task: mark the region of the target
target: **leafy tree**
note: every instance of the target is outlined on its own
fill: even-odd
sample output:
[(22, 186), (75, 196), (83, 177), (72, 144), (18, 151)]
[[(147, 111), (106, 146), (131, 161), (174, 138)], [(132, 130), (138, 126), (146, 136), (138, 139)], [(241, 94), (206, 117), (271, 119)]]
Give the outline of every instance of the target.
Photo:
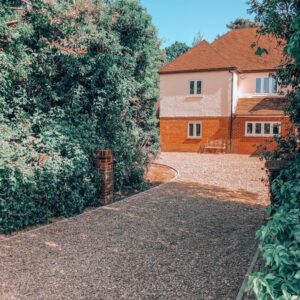
[(177, 57), (181, 55), (190, 49), (190, 48), (186, 43), (182, 42), (175, 41), (171, 46), (165, 48), (166, 58), (167, 62), (169, 62), (173, 60)]
[(214, 41), (220, 38), (222, 35), (218, 34), (217, 35), (214, 40)]
[[(252, 0), (250, 1), (251, 7), (250, 12), (255, 13), (256, 15), (256, 21), (260, 23), (263, 27), (258, 31), (262, 34), (272, 34), (279, 39), (279, 43), (284, 49), (285, 58), (282, 63), (282, 67), (278, 69), (277, 76), (279, 80), (279, 84), (283, 87), (289, 87), (288, 98), (290, 101), (289, 112), (292, 119), (299, 129), (300, 119), (300, 95), (299, 84), (300, 68), (299, 41), (299, 30), (300, 8), (298, 0), (273, 0), (275, 1), (266, 0), (262, 1)], [(256, 47), (259, 53), (265, 49), (260, 48), (259, 41), (258, 40)]]
[(109, 148), (113, 150), (115, 159), (115, 190), (144, 187), (143, 171), (150, 158), (158, 149), (158, 136), (155, 104), (158, 98), (158, 77), (157, 72), (161, 64), (161, 53), (155, 27), (152, 25), (151, 18), (141, 6), (138, 0), (92, 1), (78, 1), (60, 0), (54, 6), (43, 0), (32, 1), (22, 12), (13, 8), (22, 5), (23, 1), (14, 1), (0, 0), (0, 198), (0, 231), (10, 231), (32, 224), (46, 221), (50, 216), (61, 215), (68, 216), (83, 210), (86, 206), (97, 202), (97, 192), (100, 180), (93, 163), (95, 150)]
[(248, 28), (257, 27), (258, 25), (259, 24), (248, 19), (242, 18), (238, 18), (226, 25), (227, 28), (231, 30), (233, 29), (237, 29)]
[[(300, 280), (299, 261), (300, 245), (299, 241), (300, 211), (300, 198), (299, 193), (300, 179), (300, 163), (299, 150), (297, 150), (295, 139), (292, 138), (283, 142), (285, 148), (290, 149), (294, 149), (295, 152), (289, 165), (286, 169), (282, 170), (280, 174), (272, 183), (272, 190), (275, 200), (271, 206), (272, 217), (266, 226), (262, 227), (258, 232), (258, 236), (262, 241), (262, 253), (266, 263), (266, 267), (259, 272), (255, 273), (250, 276), (249, 288), (253, 291), (258, 299), (299, 299), (300, 291)], [(285, 56), (282, 62), (282, 67), (278, 68), (277, 75), (280, 86), (289, 90), (287, 95), (289, 102), (288, 112), (297, 129), (299, 134), (300, 122), (300, 86), (299, 82), (300, 74), (300, 56), (299, 52), (300, 44), (300, 8), (298, 0), (250, 0), (250, 12), (255, 13), (256, 17), (255, 19), (261, 26), (259, 30), (260, 34), (271, 34), (277, 37), (279, 41), (279, 46), (283, 47)], [(259, 41), (255, 44), (258, 55), (266, 51), (260, 46)], [(279, 152), (275, 151), (275, 157)]]

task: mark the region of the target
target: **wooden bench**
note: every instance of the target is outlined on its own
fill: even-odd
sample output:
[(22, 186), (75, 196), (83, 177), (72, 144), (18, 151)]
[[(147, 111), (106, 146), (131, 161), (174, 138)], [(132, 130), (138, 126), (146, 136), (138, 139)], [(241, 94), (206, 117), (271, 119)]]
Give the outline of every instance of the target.
[(218, 139), (212, 140), (213, 139), (208, 139), (204, 146), (204, 152), (209, 149), (218, 150), (223, 150), (224, 153), (226, 149), (226, 141), (222, 139)]

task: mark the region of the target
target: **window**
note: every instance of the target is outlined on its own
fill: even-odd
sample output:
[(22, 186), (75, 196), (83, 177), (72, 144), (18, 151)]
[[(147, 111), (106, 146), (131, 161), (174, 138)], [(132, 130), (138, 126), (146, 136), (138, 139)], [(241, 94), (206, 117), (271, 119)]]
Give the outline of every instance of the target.
[(245, 135), (248, 136), (270, 136), (279, 135), (280, 133), (280, 126), (281, 126), (280, 122), (246, 122), (245, 131)]
[(189, 122), (188, 127), (188, 137), (191, 138), (201, 138), (202, 134), (202, 123), (198, 122)]
[(189, 91), (190, 95), (201, 95), (202, 91), (202, 81), (200, 80), (196, 80), (194, 81), (190, 81)]
[(276, 93), (277, 91), (277, 86), (276, 79), (273, 77), (257, 77), (256, 80), (256, 87), (255, 89), (256, 93), (260, 94), (263, 93), (263, 94)]
[(260, 135), (262, 134), (262, 123), (256, 123), (255, 126), (255, 134)]

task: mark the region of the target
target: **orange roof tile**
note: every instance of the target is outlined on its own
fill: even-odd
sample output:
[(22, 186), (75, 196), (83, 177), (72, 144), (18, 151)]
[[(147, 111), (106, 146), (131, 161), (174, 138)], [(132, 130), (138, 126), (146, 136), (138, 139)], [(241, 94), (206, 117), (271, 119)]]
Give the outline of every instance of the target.
[(189, 72), (193, 72), (207, 70), (216, 70), (233, 69), (233, 66), (214, 49), (208, 42), (204, 40), (194, 47), (171, 62), (160, 69), (160, 73), (166, 73)]
[[(236, 29), (230, 31), (212, 43), (212, 46), (229, 61), (241, 71), (247, 71), (274, 70), (281, 64), (283, 57), (283, 47), (278, 45), (278, 40), (274, 36), (268, 35), (259, 35), (257, 32), (257, 28), (246, 28), (244, 29)], [(264, 48), (269, 52), (260, 56), (255, 54), (256, 49), (250, 46), (255, 42), (259, 48)]]
[(264, 115), (273, 116), (281, 116), (285, 115), (285, 108), (287, 104), (287, 99), (278, 97), (276, 98), (266, 97), (264, 98), (260, 97), (258, 98), (243, 98), (239, 99), (236, 110), (235, 115), (242, 116), (240, 115), (246, 116), (244, 115), (251, 116), (266, 116)]
[[(234, 29), (219, 38), (211, 44), (210, 44), (205, 41), (200, 42), (199, 44), (160, 69), (160, 73), (170, 73), (187, 72), (208, 71), (219, 70), (236, 69), (239, 71), (244, 71), (249, 72), (253, 71), (274, 70), (280, 65), (283, 58), (283, 47), (278, 45), (278, 41), (276, 38), (269, 35), (259, 35), (257, 32), (257, 28)], [(264, 53), (263, 55), (259, 56), (255, 54), (256, 49), (250, 46), (254, 43), (257, 43), (257, 46), (268, 50), (268, 54)]]

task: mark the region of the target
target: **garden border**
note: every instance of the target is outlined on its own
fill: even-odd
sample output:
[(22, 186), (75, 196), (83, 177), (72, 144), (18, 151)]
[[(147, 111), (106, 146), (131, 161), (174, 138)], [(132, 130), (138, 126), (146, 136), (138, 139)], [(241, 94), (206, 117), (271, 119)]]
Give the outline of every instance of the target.
[(244, 279), (240, 288), (238, 294), (236, 298), (236, 300), (242, 300), (245, 294), (245, 290), (248, 280), (249, 274), (253, 272), (254, 267), (257, 262), (259, 255), (260, 251), (261, 241), (258, 245), (256, 250), (253, 256), (249, 266), (246, 273), (244, 277)]

